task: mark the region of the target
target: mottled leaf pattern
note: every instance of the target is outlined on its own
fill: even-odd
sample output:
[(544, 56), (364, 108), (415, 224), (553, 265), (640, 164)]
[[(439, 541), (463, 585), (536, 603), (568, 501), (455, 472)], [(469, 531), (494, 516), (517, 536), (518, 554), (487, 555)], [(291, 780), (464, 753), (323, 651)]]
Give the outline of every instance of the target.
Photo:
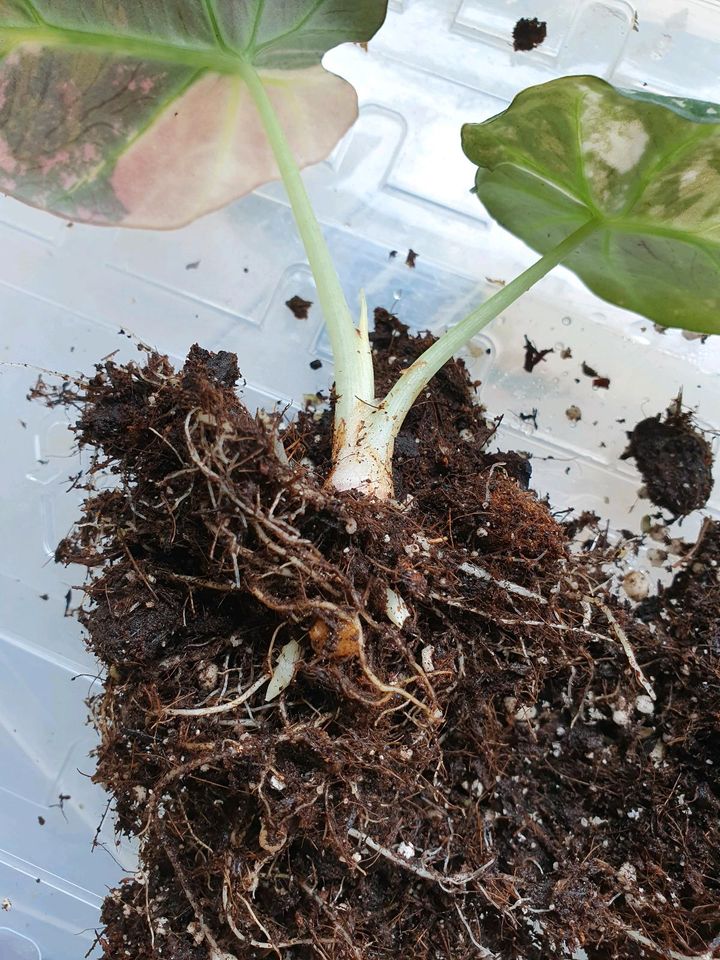
[(494, 218), (543, 254), (591, 219), (597, 230), (565, 261), (595, 293), (609, 301), (642, 314), (663, 325), (720, 333), (720, 113), (712, 104), (618, 92), (606, 82), (592, 77), (571, 77), (523, 91), (505, 112), (481, 124), (467, 124), (463, 129), (463, 149), (477, 167), (476, 192)]
[(301, 166), (323, 159), (356, 118), (357, 104), (353, 87), (320, 67), (322, 53), (340, 42), (369, 40), (383, 22), (387, 0), (360, 0), (354, 4), (330, 0), (35, 0), (0, 0), (0, 190), (69, 219), (107, 224), (163, 228), (179, 226), (238, 197), (278, 174), (253, 104), (239, 75), (242, 61), (256, 66)]

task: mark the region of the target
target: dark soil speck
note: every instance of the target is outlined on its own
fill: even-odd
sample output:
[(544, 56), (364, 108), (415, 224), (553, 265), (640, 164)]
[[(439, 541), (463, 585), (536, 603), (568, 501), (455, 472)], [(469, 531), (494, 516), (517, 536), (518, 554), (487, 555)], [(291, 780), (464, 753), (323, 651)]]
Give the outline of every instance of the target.
[(308, 319), (309, 311), (313, 304), (312, 302), (304, 299), (297, 294), (290, 299), (286, 301), (286, 305), (297, 319)]
[(547, 355), (554, 352), (553, 348), (548, 348), (539, 350), (529, 338), (525, 335), (524, 344), (524, 349), (525, 353), (523, 369), (527, 372), (531, 374), (537, 364), (544, 360)]
[(547, 25), (545, 21), (541, 21), (536, 18), (522, 18), (517, 21), (513, 30), (513, 49), (516, 51), (530, 51), (541, 45), (547, 37)]

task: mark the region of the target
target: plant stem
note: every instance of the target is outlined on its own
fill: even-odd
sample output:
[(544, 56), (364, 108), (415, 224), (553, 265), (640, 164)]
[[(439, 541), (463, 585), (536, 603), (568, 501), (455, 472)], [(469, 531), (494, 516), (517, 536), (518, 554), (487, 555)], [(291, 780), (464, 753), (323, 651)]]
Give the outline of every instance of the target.
[(418, 395), (443, 365), (475, 335), (506, 309), (585, 241), (600, 225), (594, 219), (587, 222), (474, 310), (460, 322), (446, 332), (408, 368), (403, 373), (382, 402), (389, 420), (399, 419), (401, 425)]
[(362, 417), (362, 424), (355, 432), (359, 439), (353, 447), (346, 445), (335, 461), (331, 482), (337, 489), (358, 489), (382, 499), (392, 497), (392, 482), (391, 465), (395, 439), (413, 403), (435, 374), (461, 347), (585, 241), (599, 227), (599, 222), (593, 219), (584, 224), (530, 267), (474, 310), (463, 320), (443, 335), (403, 373), (379, 406), (353, 414)]
[(439, 369), (472, 337), (572, 252), (598, 227), (598, 220), (590, 220), (447, 332), (407, 369), (379, 405), (375, 404), (372, 356), (369, 342), (366, 299), (361, 295), (360, 322), (356, 328), (321, 229), (313, 210), (298, 167), (262, 79), (251, 64), (241, 59), (238, 72), (252, 96), (279, 169), (315, 281), (334, 356), (336, 401), (333, 443), (333, 468), (327, 484), (339, 490), (356, 490), (385, 499), (392, 496), (392, 458), (395, 439), (414, 401)]
[(335, 410), (334, 451), (341, 447), (352, 410), (358, 399), (371, 404), (374, 400), (374, 376), (365, 314), (357, 328), (341, 287), (340, 281), (320, 226), (314, 212), (293, 153), (285, 135), (262, 79), (251, 64), (241, 59), (239, 72), (255, 103), (288, 196), (299, 233), (313, 274), (331, 345), (335, 366), (335, 389), (337, 397)]

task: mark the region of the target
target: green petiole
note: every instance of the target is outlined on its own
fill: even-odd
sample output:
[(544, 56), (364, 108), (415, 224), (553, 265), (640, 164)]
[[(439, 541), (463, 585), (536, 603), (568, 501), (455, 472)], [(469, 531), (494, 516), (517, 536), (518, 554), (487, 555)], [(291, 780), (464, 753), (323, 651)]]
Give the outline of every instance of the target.
[(240, 73), (255, 102), (280, 172), (315, 281), (335, 360), (335, 389), (337, 395), (334, 440), (334, 467), (328, 483), (338, 489), (355, 489), (383, 498), (392, 496), (392, 458), (395, 439), (414, 401), (441, 367), (469, 340), (578, 247), (599, 225), (591, 219), (444, 334), (403, 373), (385, 398), (379, 401), (375, 398), (372, 359), (368, 336), (367, 309), (363, 296), (359, 326), (355, 325), (321, 229), (313, 210), (299, 170), (261, 79), (251, 65), (243, 62)]

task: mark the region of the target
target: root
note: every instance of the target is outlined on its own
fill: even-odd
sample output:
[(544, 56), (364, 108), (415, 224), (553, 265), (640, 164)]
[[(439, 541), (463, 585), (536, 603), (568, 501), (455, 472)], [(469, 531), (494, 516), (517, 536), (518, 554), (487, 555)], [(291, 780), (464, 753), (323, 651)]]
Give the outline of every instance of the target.
[(620, 626), (608, 606), (598, 598), (587, 596), (583, 598), (586, 603), (591, 603), (596, 606), (603, 612), (621, 645), (624, 651), (630, 665), (638, 681), (642, 686), (653, 701), (657, 699), (656, 695), (652, 687), (645, 677), (637, 661), (635, 654), (625, 633)]
[[(496, 464), (481, 451), (484, 424), (457, 366), (450, 364), (410, 418), (411, 456), (398, 452), (398, 487), (410, 495), (403, 507), (329, 493), (297, 461), (281, 455), (276, 418), (254, 419), (233, 391), (234, 360), (195, 350), (177, 375), (164, 358), (151, 357), (144, 368), (105, 366), (90, 380), (64, 389), (81, 412), (77, 439), (99, 451), (86, 473), (85, 520), (57, 551), (60, 558), (92, 570), (83, 617), (93, 651), (106, 667), (109, 682), (92, 705), (100, 739), (96, 780), (113, 793), (120, 828), (139, 838), (142, 873), (114, 890), (103, 907), (105, 956), (187, 960), (277, 957), (298, 960), (493, 960), (554, 955), (562, 944), (629, 960), (642, 948), (671, 960), (714, 960), (714, 880), (718, 833), (717, 674), (711, 640), (718, 622), (716, 573), (720, 535), (710, 526), (692, 558), (697, 587), (681, 579), (651, 631), (612, 598), (605, 587), (608, 554), (600, 542), (576, 558), (550, 512), (512, 479), (525, 474), (515, 454)], [(289, 428), (288, 449), (323, 466), (330, 421), (308, 418)], [(288, 685), (267, 702), (267, 687), (284, 656)], [(637, 698), (638, 685), (658, 700), (655, 711)], [(652, 664), (652, 688), (639, 665)], [(118, 483), (96, 482), (107, 470)], [(675, 598), (695, 597), (685, 611)]]
[(137, 835), (142, 838), (153, 825), (158, 804), (167, 788), (178, 780), (199, 769), (226, 760), (237, 760), (246, 755), (241, 746), (246, 748), (247, 753), (254, 752), (258, 749), (258, 745), (251, 740), (247, 734), (248, 739), (242, 744), (234, 744), (230, 747), (219, 751), (204, 752), (198, 757), (180, 764), (169, 771), (158, 781), (148, 799), (145, 815), (145, 826)]
[(410, 872), (423, 879), (431, 881), (439, 885), (445, 892), (449, 892), (447, 887), (463, 887), (473, 882), (495, 862), (494, 858), (472, 872), (459, 874), (447, 875), (427, 867), (416, 864), (401, 855), (397, 854), (373, 840), (369, 835), (350, 827), (347, 832), (349, 836), (360, 841), (380, 855), (402, 869)]
[(716, 938), (706, 951), (699, 954), (693, 954), (691, 955), (671, 949), (663, 948), (642, 933), (627, 926), (615, 920), (615, 925), (624, 931), (625, 934), (633, 941), (651, 949), (661, 956), (670, 960), (716, 960), (720, 946), (720, 937)]
[(473, 563), (465, 563), (460, 564), (459, 569), (464, 572), (484, 581), (493, 583), (505, 591), (526, 599), (531, 599), (544, 605), (548, 602), (546, 598), (536, 592), (504, 579), (497, 579), (484, 569)]
[(179, 716), (196, 717), (216, 715), (230, 711), (247, 702), (266, 683), (270, 680), (270, 674), (265, 674), (257, 680), (242, 694), (238, 697), (230, 701), (209, 707), (185, 708), (165, 708), (164, 713), (169, 716)]
[(183, 867), (171, 843), (166, 837), (161, 835), (160, 841), (167, 857), (171, 864), (189, 904), (193, 910), (203, 936), (207, 941), (215, 955), (219, 957), (226, 957), (225, 952), (220, 949), (217, 940), (206, 922), (202, 908), (194, 895)]
[(460, 905), (456, 902), (454, 906), (460, 920), (466, 931), (471, 942), (478, 952), (478, 956), (483, 960), (499, 960), (497, 954), (482, 946), (475, 938), (468, 921), (461, 910)]
[(398, 696), (417, 707), (433, 722), (437, 722), (442, 719), (442, 714), (437, 709), (433, 709), (419, 700), (401, 687), (384, 683), (379, 679), (370, 666), (367, 659), (362, 628), (358, 620), (357, 624), (358, 632), (358, 642), (359, 658), (363, 671), (374, 687), (387, 695), (384, 699), (377, 701), (375, 705), (379, 706), (392, 696)]

